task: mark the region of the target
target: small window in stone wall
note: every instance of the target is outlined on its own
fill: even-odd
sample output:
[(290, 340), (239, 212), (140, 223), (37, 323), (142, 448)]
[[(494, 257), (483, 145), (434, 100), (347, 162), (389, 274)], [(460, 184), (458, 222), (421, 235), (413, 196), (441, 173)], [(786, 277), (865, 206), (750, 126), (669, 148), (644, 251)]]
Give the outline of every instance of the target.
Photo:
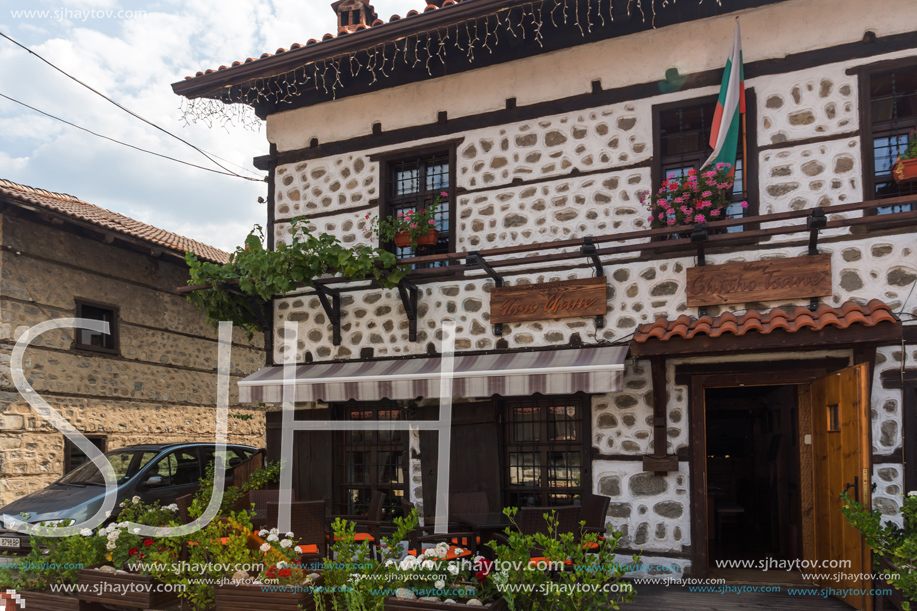
[[(424, 209), (439, 195), (446, 193), (449, 197), (443, 198), (435, 216), (436, 223), (435, 227), (440, 232), (438, 240), (433, 246), (398, 247), (393, 244), (387, 245), (398, 257), (406, 257), (448, 253), (454, 251), (454, 230), (453, 226), (454, 210), (452, 193), (454, 193), (454, 152), (443, 151), (430, 154), (418, 155), (391, 160), (384, 164), (383, 187), (384, 201), (380, 209), (382, 217)], [(434, 266), (443, 265), (447, 263), (438, 263)]]
[(505, 455), (504, 488), (506, 506), (518, 507), (535, 506), (558, 506), (580, 504), (584, 491), (583, 426), (583, 402), (574, 396), (507, 400), (505, 407), (504, 448)]
[[(698, 170), (713, 151), (709, 144), (711, 128), (717, 102), (716, 96), (657, 106), (654, 109), (654, 126), (655, 148), (658, 152), (653, 161), (653, 185), (656, 190), (663, 180), (685, 176), (689, 170)], [(728, 219), (756, 215), (758, 210), (754, 174), (756, 167), (752, 164), (746, 169), (742, 140), (746, 136), (749, 156), (754, 161), (754, 136), (749, 128), (749, 134), (740, 134), (736, 160), (735, 182), (730, 198), (733, 203), (727, 210)], [(745, 123), (750, 128), (754, 123), (754, 95), (749, 89), (746, 93), (746, 106), (748, 117)], [(743, 231), (744, 226), (729, 227), (728, 232)], [(748, 208), (742, 208), (741, 202), (748, 202)]]
[(115, 306), (84, 301), (77, 299), (76, 304), (76, 317), (96, 321), (108, 322), (108, 333), (96, 330), (81, 328), (75, 330), (74, 348), (78, 349), (117, 354), (119, 350), (119, 325), (118, 308)]
[[(868, 84), (868, 103), (864, 109), (868, 116), (864, 122), (869, 124), (871, 147), (864, 151), (865, 161), (864, 168), (871, 168), (866, 177), (866, 197), (873, 196), (875, 200), (917, 195), (917, 182), (897, 184), (892, 178), (891, 169), (897, 159), (907, 148), (911, 132), (917, 129), (917, 66), (893, 71), (864, 75), (864, 79)], [(878, 207), (877, 213), (882, 214), (909, 211), (914, 208), (911, 204)]]
[[(64, 464), (63, 471), (66, 474), (81, 466), (90, 460), (88, 456), (66, 437), (64, 437), (64, 445), (63, 460)], [(107, 436), (103, 435), (83, 435), (88, 439), (90, 443), (103, 452), (107, 451)]]

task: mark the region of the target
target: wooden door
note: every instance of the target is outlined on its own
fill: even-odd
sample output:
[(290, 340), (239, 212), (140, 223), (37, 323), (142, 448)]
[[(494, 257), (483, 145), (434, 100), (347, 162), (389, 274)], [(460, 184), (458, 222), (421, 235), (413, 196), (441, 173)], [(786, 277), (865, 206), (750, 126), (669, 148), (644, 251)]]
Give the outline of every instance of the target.
[[(868, 591), (871, 587), (871, 580), (852, 579), (848, 576), (871, 572), (870, 553), (858, 531), (848, 524), (840, 511), (841, 504), (840, 495), (848, 488), (851, 496), (866, 506), (871, 506), (868, 379), (868, 366), (861, 364), (816, 380), (811, 385), (813, 440), (814, 444), (815, 526), (816, 557), (821, 567), (826, 567), (825, 562), (849, 560), (850, 566), (838, 568), (821, 568), (811, 572), (841, 574), (841, 579), (820, 585), (841, 590)], [(862, 594), (849, 594), (841, 598), (848, 604), (861, 611), (872, 611), (872, 598)]]

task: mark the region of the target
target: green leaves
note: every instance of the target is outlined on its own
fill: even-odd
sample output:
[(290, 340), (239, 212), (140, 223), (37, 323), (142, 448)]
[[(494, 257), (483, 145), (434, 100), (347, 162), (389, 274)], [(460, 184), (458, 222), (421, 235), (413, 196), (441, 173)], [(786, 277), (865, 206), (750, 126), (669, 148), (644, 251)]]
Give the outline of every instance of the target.
[(288, 243), (279, 243), (273, 251), (264, 248), (264, 231), (258, 224), (230, 257), (230, 262), (224, 265), (201, 261), (191, 252), (185, 254), (190, 273), (188, 285), (208, 285), (212, 287), (195, 291), (187, 297), (196, 307), (207, 313), (209, 323), (215, 328), (220, 321), (230, 321), (243, 328), (250, 339), (256, 331), (269, 331), (270, 324), (262, 305), (276, 296), (285, 294), (300, 286), (312, 286), (315, 280), (326, 275), (341, 276), (350, 280), (374, 279), (385, 288), (395, 287), (411, 270), (405, 266), (397, 266), (397, 259), (393, 253), (381, 249), (364, 246), (349, 248), (343, 246), (335, 236), (328, 234), (315, 235), (303, 216), (292, 220), (292, 237)]

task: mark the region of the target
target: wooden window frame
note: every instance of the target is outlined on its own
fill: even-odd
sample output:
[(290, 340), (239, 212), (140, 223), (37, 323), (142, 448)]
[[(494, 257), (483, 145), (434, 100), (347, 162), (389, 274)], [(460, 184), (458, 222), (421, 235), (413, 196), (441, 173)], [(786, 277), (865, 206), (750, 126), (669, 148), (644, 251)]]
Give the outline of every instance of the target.
[(75, 330), (72, 348), (76, 350), (87, 351), (116, 355), (120, 355), (120, 308), (112, 304), (91, 301), (79, 298), (75, 298), (75, 310), (76, 318), (83, 318), (82, 311), (84, 307), (90, 307), (99, 309), (110, 310), (112, 313), (112, 320), (109, 327), (112, 346), (111, 348), (81, 343), (81, 329)]
[[(380, 182), (380, 189), (378, 213), (380, 220), (391, 214), (391, 177), (393, 167), (399, 163), (416, 159), (428, 158), (438, 156), (448, 157), (449, 173), (449, 186), (445, 191), (449, 194), (448, 201), (449, 226), (448, 237), (448, 252), (456, 252), (457, 244), (457, 211), (456, 192), (457, 170), (457, 145), (462, 142), (464, 138), (378, 154), (370, 156), (370, 160), (379, 162)], [(394, 251), (394, 245), (380, 243), (379, 247)]]
[[(63, 453), (63, 471), (65, 475), (73, 470), (71, 459), (71, 451), (75, 447), (68, 437), (64, 436)], [(108, 444), (108, 436), (104, 434), (89, 434), (83, 433), (84, 437), (91, 441), (101, 441), (101, 444), (95, 444), (103, 453), (107, 452)]]
[[(550, 506), (549, 497), (551, 493), (561, 494), (566, 493), (580, 495), (580, 503), (593, 494), (591, 479), (592, 446), (591, 441), (591, 401), (588, 395), (578, 393), (573, 395), (520, 397), (504, 398), (501, 402), (503, 430), (501, 436), (501, 463), (502, 499), (504, 506), (516, 506), (510, 499), (513, 494), (534, 493), (541, 497), (541, 506)], [(576, 423), (579, 439), (569, 443), (548, 440), (545, 434), (540, 441), (528, 442), (513, 442), (511, 428), (514, 423), (512, 412), (513, 406), (525, 402), (534, 402), (545, 410), (553, 403), (575, 404), (579, 411)], [(548, 485), (548, 465), (547, 454), (553, 451), (580, 451), (580, 486), (576, 488), (553, 488)], [(510, 483), (510, 454), (514, 451), (528, 451), (540, 453), (541, 482), (537, 488), (513, 487)], [(544, 434), (550, 421), (544, 413), (542, 419), (537, 421)]]
[[(755, 216), (759, 214), (760, 199), (758, 173), (757, 114), (757, 100), (754, 88), (746, 88), (746, 132), (748, 159), (743, 159), (743, 179), (748, 207), (743, 216)], [(647, 197), (651, 197), (660, 187), (663, 179), (662, 164), (661, 114), (677, 109), (708, 104), (715, 108), (719, 94), (712, 95), (684, 99), (677, 101), (654, 105), (652, 109), (653, 153), (651, 168), (651, 190)], [(759, 224), (749, 223), (742, 226), (744, 231), (757, 229)]]
[[(917, 58), (911, 57), (868, 65), (854, 70), (858, 77), (858, 97), (859, 109), (862, 179), (863, 201), (875, 200), (876, 181), (874, 148), (873, 144), (874, 134), (872, 115), (871, 81), (874, 76), (883, 75), (890, 72), (912, 70), (917, 71)], [(874, 215), (880, 214), (878, 209), (869, 209), (865, 214)]]
[[(401, 434), (401, 466), (403, 478), (403, 485), (387, 485), (382, 489), (376, 480), (378, 476), (376, 469), (378, 467), (377, 454), (383, 446), (391, 449), (396, 443), (383, 443), (378, 440), (379, 430), (364, 431), (372, 436), (372, 441), (356, 443), (349, 441), (348, 437), (353, 431), (337, 431), (332, 443), (335, 466), (334, 470), (332, 499), (333, 513), (351, 515), (345, 493), (349, 489), (357, 488), (371, 491), (375, 489), (386, 491), (401, 490), (404, 498), (410, 498), (411, 487), (410, 476), (410, 436), (407, 430), (392, 431)], [(347, 466), (345, 458), (346, 452), (351, 449), (367, 450), (372, 453), (370, 479), (368, 484), (352, 484), (346, 481), (345, 474)], [(345, 412), (353, 410), (374, 411), (374, 420), (378, 420), (378, 412), (397, 410), (403, 413), (402, 419), (410, 417), (410, 409), (399, 402), (374, 402), (368, 403), (348, 402), (331, 405), (333, 420), (347, 420)], [(393, 511), (399, 516), (401, 508), (396, 506)]]

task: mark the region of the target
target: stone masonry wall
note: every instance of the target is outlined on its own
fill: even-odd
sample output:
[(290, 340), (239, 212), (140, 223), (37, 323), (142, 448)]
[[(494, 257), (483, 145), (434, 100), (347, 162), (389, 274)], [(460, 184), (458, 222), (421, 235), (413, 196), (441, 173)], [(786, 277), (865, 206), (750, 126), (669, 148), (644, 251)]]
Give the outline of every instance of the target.
[[(648, 222), (638, 194), (655, 189), (650, 180), (652, 105), (713, 95), (718, 88), (709, 87), (465, 132), (457, 150), (457, 251), (472, 250), (644, 229)], [(348, 292), (343, 302), (342, 346), (331, 345), (331, 328), (314, 295), (292, 294), (275, 302), (275, 337), (287, 319), (300, 322), (297, 361), (359, 358), (361, 351), (371, 349), (375, 358), (425, 353), (440, 346), (437, 328), (444, 317), (457, 320), (457, 350), (494, 350), (499, 338), (506, 349), (629, 340), (638, 326), (659, 316), (698, 315), (685, 305), (685, 270), (695, 264), (693, 255), (671, 255), (647, 262), (632, 254), (606, 259), (608, 312), (605, 327), (597, 330), (594, 319), (580, 318), (504, 325), (503, 338), (494, 337), (489, 321), (488, 300), (493, 283), (486, 276), (470, 270), (463, 279), (421, 285), (418, 342), (407, 340), (407, 320), (396, 291), (358, 289)], [(844, 73), (852, 64), (878, 62), (882, 57), (748, 79), (757, 96), (757, 146), (771, 148), (758, 152), (760, 213), (773, 213), (815, 207), (829, 207), (863, 200), (857, 79)], [(366, 204), (377, 197), (379, 165), (368, 158), (377, 149), (278, 167), (277, 219), (313, 211), (334, 214), (313, 220), (316, 229), (336, 235), (348, 244), (373, 244), (365, 217), (379, 214)], [(687, 469), (660, 479), (641, 472), (638, 460), (604, 460), (594, 463), (594, 490), (615, 498), (609, 521), (626, 530), (632, 544), (649, 550), (682, 552), (690, 542)], [(917, 249), (913, 233), (877, 237), (836, 230), (823, 232), (819, 251), (831, 254), (834, 294), (822, 301), (835, 306), (849, 300), (881, 299), (895, 309), (917, 317), (917, 298), (904, 303), (917, 276)], [(623, 392), (592, 398), (593, 448), (605, 456), (639, 456), (648, 452), (652, 436), (649, 364), (628, 365)], [(901, 363), (901, 347), (880, 349), (872, 400), (873, 452), (887, 456), (901, 447), (901, 397), (880, 387), (878, 374)], [(805, 256), (805, 234), (772, 238), (765, 244), (707, 256), (707, 264)], [(667, 372), (670, 391), (668, 443), (670, 453), (688, 444), (687, 389), (674, 385), (674, 363)], [(583, 260), (570, 260), (563, 271), (547, 271), (528, 265), (506, 273), (507, 284), (517, 285), (591, 276), (592, 270)], [(882, 465), (875, 470), (876, 506), (889, 515), (900, 501), (902, 466)], [(708, 313), (806, 305), (808, 300), (711, 306)], [(278, 241), (289, 239), (289, 224), (280, 222), (274, 234)], [(282, 358), (282, 341), (276, 341), (275, 360)]]
[[(36, 391), (81, 432), (107, 435), (108, 450), (133, 444), (173, 441), (213, 441), (215, 432), (216, 368), (218, 352), (215, 330), (206, 324), (206, 317), (173, 290), (187, 281), (184, 266), (78, 236), (63, 230), (4, 215), (2, 222), (3, 251), (0, 255), (0, 506), (46, 485), (63, 475), (63, 435), (34, 412), (13, 386), (9, 367), (13, 344), (27, 328), (50, 319), (75, 316), (75, 297), (120, 307), (120, 355), (73, 350), (74, 331), (67, 329), (44, 333), (28, 349), (24, 363), (26, 376)], [(244, 418), (229, 418), (229, 442), (264, 446), (264, 408), (238, 405), (237, 382), (263, 365), (261, 337), (249, 342), (238, 329), (233, 338), (230, 391), (230, 413)]]

